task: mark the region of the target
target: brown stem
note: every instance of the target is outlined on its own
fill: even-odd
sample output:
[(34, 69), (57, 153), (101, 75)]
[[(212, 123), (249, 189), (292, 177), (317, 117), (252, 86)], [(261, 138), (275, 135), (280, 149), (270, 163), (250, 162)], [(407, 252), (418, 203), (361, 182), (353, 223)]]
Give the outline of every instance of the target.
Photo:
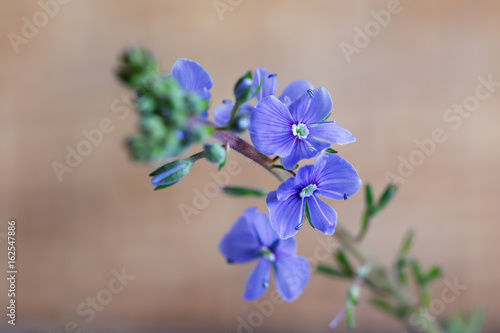
[[(378, 260), (373, 256), (371, 251), (362, 246), (348, 231), (341, 226), (337, 224), (336, 231), (333, 236), (338, 239), (343, 246), (358, 260), (361, 265), (368, 264), (372, 267), (372, 271), (368, 277), (375, 287), (374, 292), (387, 291), (401, 304), (408, 306), (413, 311), (405, 318), (401, 318), (394, 314), (410, 332), (440, 333), (444, 332), (434, 317), (428, 320), (423, 328), (412, 326), (408, 320), (412, 315), (418, 315), (419, 310), (418, 305), (408, 289), (401, 289), (387, 274)], [(260, 165), (270, 172), (282, 182), (286, 181), (292, 175), (289, 173), (285, 173), (273, 164), (276, 161), (261, 153), (253, 146), (233, 133), (216, 130), (213, 136), (224, 144), (229, 144), (232, 149)]]
[(255, 162), (263, 167), (270, 172), (277, 178), (282, 182), (289, 178), (289, 176), (281, 172), (277, 169), (273, 168), (273, 161), (267, 156), (261, 153), (253, 146), (233, 133), (222, 131), (216, 131), (213, 136), (220, 141), (225, 144), (229, 144), (231, 148), (239, 153)]

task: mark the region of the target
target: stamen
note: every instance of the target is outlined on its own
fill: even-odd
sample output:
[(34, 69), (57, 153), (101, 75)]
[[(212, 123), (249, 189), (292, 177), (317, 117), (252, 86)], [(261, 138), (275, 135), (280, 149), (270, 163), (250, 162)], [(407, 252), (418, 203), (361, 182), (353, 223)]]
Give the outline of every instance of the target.
[(275, 77), (278, 75), (275, 73), (268, 75), (268, 79), (274, 77)]
[(228, 104), (232, 102), (229, 100), (224, 99), (222, 102), (224, 104)]
[(266, 246), (262, 246), (260, 250), (260, 251), (262, 255), (263, 256), (271, 262), (274, 262), (276, 258), (274, 253), (268, 248)]
[(348, 198), (348, 194), (344, 193), (344, 200), (347, 200)]
[(300, 139), (305, 139), (308, 137), (309, 131), (309, 130), (306, 125), (302, 123), (297, 123), (299, 124), (293, 124), (292, 127), (292, 131), (294, 135), (295, 136), (296, 136)]
[(317, 190), (317, 186), (315, 184), (311, 184), (304, 188), (303, 188), (299, 195), (300, 195), (301, 198), (308, 197), (312, 196), (315, 191)]
[(308, 89), (307, 92), (310, 96), (312, 98), (314, 98), (314, 91), (312, 89)]

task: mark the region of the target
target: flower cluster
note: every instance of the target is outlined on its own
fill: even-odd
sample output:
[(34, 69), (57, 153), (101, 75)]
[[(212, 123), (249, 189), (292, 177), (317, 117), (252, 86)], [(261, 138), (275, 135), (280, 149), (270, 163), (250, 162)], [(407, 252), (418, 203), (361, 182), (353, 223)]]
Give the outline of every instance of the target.
[[(337, 212), (323, 199), (346, 200), (360, 190), (361, 181), (354, 167), (330, 148), (332, 144), (342, 145), (355, 141), (353, 134), (329, 119), (332, 108), (332, 97), (325, 87), (316, 88), (306, 80), (292, 81), (277, 98), (278, 86), (277, 75), (263, 68), (247, 73), (239, 79), (234, 87), (234, 100), (226, 100), (212, 112), (216, 123), (210, 120), (208, 109), (213, 81), (201, 65), (191, 60), (180, 59), (175, 62), (170, 75), (160, 74), (157, 62), (146, 51), (132, 50), (125, 54), (118, 75), (138, 92), (137, 106), (141, 114), (140, 133), (129, 141), (133, 156), (141, 160), (154, 160), (182, 155), (194, 142), (202, 143), (204, 149), (194, 155), (165, 164), (151, 174), (155, 189), (162, 189), (174, 185), (187, 175), (197, 160), (203, 158), (224, 168), (229, 148), (237, 150), (249, 157), (260, 156), (261, 164), (271, 171), (280, 169), (290, 176), (275, 190), (267, 194), (266, 202), (269, 215), (252, 208), (246, 210), (220, 242), (220, 250), (229, 263), (240, 264), (258, 260), (258, 264), (248, 278), (244, 298), (250, 301), (260, 297), (268, 290), (273, 270), (278, 293), (287, 302), (298, 298), (309, 281), (310, 269), (308, 260), (296, 254), (297, 246), (294, 236), (302, 227), (305, 215), (312, 227), (328, 235), (333, 234), (337, 223)], [(253, 147), (231, 132), (240, 133), (248, 127)], [(224, 193), (238, 193), (242, 195), (261, 192), (234, 187)], [(299, 161), (316, 158), (315, 163), (300, 167), (295, 175)], [(223, 144), (208, 142), (211, 136)], [(254, 97), (257, 103), (251, 104)]]

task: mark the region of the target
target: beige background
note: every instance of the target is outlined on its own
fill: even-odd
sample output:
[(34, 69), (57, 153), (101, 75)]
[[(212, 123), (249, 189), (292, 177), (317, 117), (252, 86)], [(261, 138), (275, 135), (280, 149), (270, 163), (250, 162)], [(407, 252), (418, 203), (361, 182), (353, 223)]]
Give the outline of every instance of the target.
[[(6, 35), (10, 32), (21, 34), (23, 16), (30, 20), (41, 9), (37, 1), (0, 1), (0, 153), (0, 204), (1, 232), (5, 232), (7, 218), (18, 220), (18, 324), (31, 325), (46, 333), (75, 320), (86, 333), (101, 328), (217, 332), (237, 332), (238, 317), (247, 318), (256, 307), (241, 300), (244, 284), (252, 265), (229, 267), (217, 251), (218, 240), (249, 204), (265, 209), (263, 200), (239, 200), (218, 196), (188, 225), (183, 220), (177, 206), (192, 203), (195, 188), (201, 190), (212, 181), (208, 173), (216, 168), (202, 161), (179, 187), (154, 193), (146, 175), (154, 168), (131, 163), (123, 147), (124, 136), (133, 133), (137, 118), (133, 112), (121, 120), (110, 105), (127, 92), (112, 76), (120, 51), (129, 44), (145, 45), (158, 55), (167, 71), (179, 56), (196, 60), (208, 70), (215, 82), (213, 106), (230, 95), (237, 76), (260, 65), (278, 74), (282, 90), (290, 81), (302, 78), (329, 89), (334, 99), (334, 119), (357, 135), (357, 142), (339, 149), (357, 168), (363, 180), (382, 190), (385, 171), (397, 172), (400, 155), (406, 158), (417, 148), (413, 140), (429, 138), (435, 128), (443, 128), (448, 139), (406, 179), (389, 210), (378, 217), (366, 241), (389, 265), (406, 230), (413, 228), (419, 236), (414, 250), (426, 265), (442, 263), (448, 279), (456, 278), (468, 287), (452, 304), (446, 304), (445, 312), (483, 305), (487, 307), (489, 332), (500, 330), (498, 244), (500, 205), (499, 107), (500, 92), (496, 91), (454, 131), (442, 118), (446, 110), (473, 94), (480, 75), (500, 81), (500, 3), (496, 1), (401, 1), (403, 10), (348, 64), (339, 46), (342, 42), (353, 44), (355, 30), (373, 19), (369, 11), (386, 9), (389, 1), (244, 1), (219, 18), (211, 1), (70, 1), (15, 54)], [(315, 275), (299, 301), (279, 306), (256, 331), (327, 332), (327, 324), (345, 301), (346, 284)], [(52, 161), (64, 162), (67, 146), (74, 148), (84, 139), (82, 130), (94, 129), (104, 117), (111, 119), (115, 128), (71, 173), (66, 173), (60, 183), (51, 166)], [(123, 268), (136, 277), (89, 325), (75, 313), (76, 306), (106, 287), (112, 277), (111, 270)], [(359, 332), (402, 332), (399, 324), (362, 303), (357, 313)], [(269, 174), (233, 155), (243, 171), (230, 179), (233, 184), (252, 184), (274, 189), (278, 184)], [(356, 232), (363, 203), (361, 194), (348, 201), (334, 203), (343, 225)], [(305, 226), (298, 236), (300, 254), (311, 257), (322, 235)], [(6, 289), (3, 281), (0, 288), (0, 307), (6, 306)], [(5, 262), (5, 239), (2, 243), (1, 265)], [(441, 281), (435, 289), (439, 293), (445, 287)], [(5, 271), (2, 267), (0, 279), (5, 282)], [(4, 313), (0, 325), (5, 328)]]

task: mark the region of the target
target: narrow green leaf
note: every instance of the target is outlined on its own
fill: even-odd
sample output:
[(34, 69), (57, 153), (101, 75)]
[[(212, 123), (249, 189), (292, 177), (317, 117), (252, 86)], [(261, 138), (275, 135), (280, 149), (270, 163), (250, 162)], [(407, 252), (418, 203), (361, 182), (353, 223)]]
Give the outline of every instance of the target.
[(267, 191), (263, 189), (254, 188), (250, 188), (241, 186), (227, 186), (222, 188), (222, 192), (229, 195), (236, 196), (247, 196), (264, 197), (267, 195)]
[(425, 280), (427, 284), (436, 279), (437, 279), (442, 276), (442, 272), (441, 268), (437, 266), (433, 266), (429, 271), (426, 276)]
[(373, 193), (371, 185), (367, 184), (365, 187), (365, 201), (366, 207), (370, 208), (373, 207), (373, 201), (374, 201), (373, 197)]
[(336, 154), (339, 152), (331, 148), (327, 148), (325, 151), (325, 152), (330, 153)]
[(315, 229), (315, 227), (312, 221), (312, 219), (310, 215), (310, 212), (308, 206), (307, 200), (306, 199), (305, 206), (305, 213), (311, 227)]
[(344, 272), (340, 271), (335, 268), (321, 264), (320, 264), (316, 267), (316, 271), (319, 273), (336, 277), (347, 278), (352, 278), (353, 276), (354, 275)]
[(396, 314), (396, 311), (390, 303), (386, 300), (382, 298), (378, 297), (375, 297), (371, 299), (371, 304), (380, 310), (393, 315)]
[(411, 231), (407, 233), (407, 234), (405, 237), (400, 250), (399, 254), (399, 258), (406, 258), (408, 255), (410, 251), (413, 244), (414, 237), (414, 233)]
[(416, 259), (411, 261), (413, 272), (415, 278), (418, 284), (422, 286), (423, 285), (425, 284), (425, 279), (422, 273), (422, 271), (419, 263)]
[(340, 248), (339, 248), (336, 253), (336, 259), (338, 262), (342, 270), (343, 271), (350, 274), (350, 275), (354, 275), (354, 271), (351, 266), (350, 262), (344, 250)]
[(385, 207), (390, 201), (394, 196), (397, 190), (396, 186), (392, 184), (389, 184), (377, 203), (375, 211), (377, 213), (384, 209)]

